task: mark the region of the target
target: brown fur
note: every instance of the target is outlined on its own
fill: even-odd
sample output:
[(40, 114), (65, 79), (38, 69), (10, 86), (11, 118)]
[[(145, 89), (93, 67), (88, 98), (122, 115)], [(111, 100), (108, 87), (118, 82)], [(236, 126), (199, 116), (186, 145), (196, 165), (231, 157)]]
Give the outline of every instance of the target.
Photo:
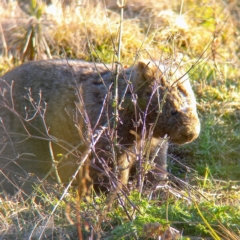
[[(1, 141), (0, 164), (1, 169), (0, 178), (3, 188), (11, 192), (13, 184), (24, 190), (29, 190), (33, 182), (43, 178), (51, 170), (52, 164), (49, 148), (49, 141), (53, 147), (54, 159), (61, 162), (57, 166), (61, 181), (67, 184), (91, 146), (92, 153), (88, 160), (91, 169), (82, 167), (81, 182), (85, 182), (92, 178), (94, 182), (99, 182), (102, 174), (106, 179), (108, 171), (102, 170), (114, 166), (112, 161), (113, 115), (112, 99), (113, 95), (113, 74), (110, 70), (112, 65), (94, 64), (81, 61), (65, 60), (48, 60), (42, 61), (29, 62), (3, 75), (0, 84), (0, 116), (3, 120), (0, 124)], [(200, 125), (196, 109), (196, 101), (187, 76), (180, 67), (175, 64), (165, 64), (149, 61), (139, 61), (134, 68), (122, 69), (119, 78), (119, 100), (124, 99), (119, 110), (118, 137), (119, 147), (117, 151), (118, 158), (117, 170), (121, 183), (127, 184), (130, 170), (136, 159), (136, 151), (143, 151), (141, 143), (145, 139), (149, 142), (150, 156), (154, 153), (157, 146), (162, 148), (154, 160), (159, 168), (166, 168), (167, 143), (162, 138), (166, 135), (171, 143), (182, 144), (190, 142), (199, 136)], [(94, 146), (90, 144), (102, 130), (103, 132), (99, 140)], [(54, 173), (52, 171), (47, 179), (56, 181)], [(163, 171), (154, 170), (161, 175)]]

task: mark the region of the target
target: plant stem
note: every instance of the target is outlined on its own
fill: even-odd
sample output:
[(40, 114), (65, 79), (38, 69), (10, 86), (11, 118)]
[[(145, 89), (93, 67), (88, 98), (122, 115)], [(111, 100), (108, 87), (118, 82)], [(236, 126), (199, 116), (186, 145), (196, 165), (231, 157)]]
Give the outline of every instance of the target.
[(123, 22), (124, 3), (126, 1), (122, 0), (121, 0), (119, 6), (121, 10), (120, 13), (120, 23), (118, 39), (118, 44), (117, 59), (115, 72), (114, 85), (114, 98), (113, 102), (114, 114), (114, 155), (114, 172), (116, 175), (117, 171), (117, 154), (118, 150), (117, 141), (117, 129), (119, 117), (118, 108), (118, 81), (120, 69), (121, 53), (122, 36)]

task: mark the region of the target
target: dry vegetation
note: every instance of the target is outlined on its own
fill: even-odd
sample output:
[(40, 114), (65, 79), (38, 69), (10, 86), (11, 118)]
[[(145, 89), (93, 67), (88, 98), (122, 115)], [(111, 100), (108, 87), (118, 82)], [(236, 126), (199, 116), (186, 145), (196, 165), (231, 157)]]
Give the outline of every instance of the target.
[[(189, 73), (198, 101), (198, 109), (202, 125), (201, 135), (195, 142), (185, 146), (173, 147), (169, 156), (169, 171), (171, 175), (169, 182), (162, 186), (157, 194), (147, 189), (140, 195), (133, 189), (125, 203), (116, 204), (107, 214), (102, 214), (105, 210), (105, 195), (94, 195), (88, 203), (76, 201), (76, 194), (73, 188), (60, 203), (59, 198), (64, 189), (58, 188), (55, 193), (37, 192), (41, 199), (40, 204), (30, 201), (24, 202), (21, 196), (0, 198), (0, 239), (82, 239), (77, 235), (76, 218), (81, 214), (83, 239), (179, 239), (217, 239), (239, 239), (240, 233), (240, 111), (239, 37), (240, 29), (239, 23), (240, 5), (237, 0), (207, 0), (163, 1), (151, 0), (144, 1), (136, 0), (128, 0), (124, 13), (122, 45), (121, 52), (123, 65), (131, 65), (137, 58), (144, 57), (160, 58), (164, 57), (181, 59), (185, 62), (186, 70), (190, 69)], [(89, 0), (63, 3), (59, 0), (53, 0), (51, 6), (39, 1), (26, 4), (22, 2), (0, 0), (0, 75), (27, 60), (54, 58), (79, 58), (87, 60), (108, 63), (116, 61), (117, 39), (120, 24), (119, 19), (119, 8), (115, 0)]]

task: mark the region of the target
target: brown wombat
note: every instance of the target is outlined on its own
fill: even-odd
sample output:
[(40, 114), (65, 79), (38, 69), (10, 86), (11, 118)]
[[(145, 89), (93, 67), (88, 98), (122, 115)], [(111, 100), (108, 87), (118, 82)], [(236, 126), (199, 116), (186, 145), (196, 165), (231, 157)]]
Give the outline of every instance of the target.
[[(155, 162), (158, 168), (153, 171), (160, 177), (165, 177), (167, 147), (168, 143), (162, 138), (167, 137), (170, 142), (177, 144), (189, 143), (198, 137), (200, 129), (200, 124), (196, 109), (196, 101), (187, 75), (177, 64), (148, 61), (139, 61), (133, 68), (121, 69), (118, 81), (119, 83), (118, 90), (120, 106), (117, 126), (117, 144), (113, 147), (114, 102), (113, 101), (114, 89), (113, 85), (114, 73), (111, 69), (111, 65), (98, 64), (75, 60), (45, 60), (25, 63), (2, 76), (0, 83), (0, 138), (0, 164), (1, 170), (0, 175), (1, 187), (11, 193), (17, 189), (31, 191), (32, 182), (42, 181), (46, 179), (56, 181), (56, 175), (53, 170), (54, 163), (58, 163), (57, 168), (60, 178), (63, 183), (69, 182), (87, 152), (92, 152), (87, 159), (90, 169), (84, 168), (80, 178), (90, 178), (95, 183), (101, 181), (102, 177), (111, 179), (114, 171), (118, 174), (121, 184), (127, 184), (130, 170), (134, 162), (138, 163), (140, 158), (144, 159), (148, 155), (155, 158)], [(117, 157), (117, 163), (114, 164), (113, 156), (114, 150)]]

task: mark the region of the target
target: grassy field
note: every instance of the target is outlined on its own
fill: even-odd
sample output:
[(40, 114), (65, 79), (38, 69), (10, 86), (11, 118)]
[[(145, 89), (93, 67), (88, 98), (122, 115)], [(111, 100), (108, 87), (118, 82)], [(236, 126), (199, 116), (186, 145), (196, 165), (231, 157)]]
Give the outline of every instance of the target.
[[(174, 239), (226, 239), (235, 240), (240, 239), (240, 76), (239, 69), (240, 65), (239, 52), (240, 26), (239, 22), (240, 8), (238, 1), (204, 0), (167, 1), (147, 0), (128, 0), (124, 9), (121, 54), (121, 63), (129, 67), (138, 58), (178, 58), (185, 63), (185, 68), (189, 73), (198, 104), (198, 111), (201, 121), (201, 134), (197, 140), (187, 145), (170, 147), (168, 161), (169, 181), (156, 192), (146, 187), (141, 194), (133, 189), (124, 203), (115, 203), (110, 211), (106, 212), (106, 196), (102, 194), (93, 194), (89, 202), (77, 201), (77, 192), (73, 189), (59, 202), (59, 198), (64, 190), (58, 186), (55, 193), (37, 192), (41, 199), (38, 205), (32, 200), (25, 202), (20, 196), (0, 198), (0, 239)], [(0, 75), (25, 61), (38, 59), (57, 58), (76, 58), (92, 61), (110, 63), (117, 61), (118, 38), (120, 23), (120, 9), (115, 0), (98, 1), (94, 0), (65, 3), (56, 0), (50, 5), (32, 0), (27, 4), (0, 0), (0, 52)], [(81, 231), (78, 228), (81, 219)], [(82, 238), (77, 232), (82, 232)]]

